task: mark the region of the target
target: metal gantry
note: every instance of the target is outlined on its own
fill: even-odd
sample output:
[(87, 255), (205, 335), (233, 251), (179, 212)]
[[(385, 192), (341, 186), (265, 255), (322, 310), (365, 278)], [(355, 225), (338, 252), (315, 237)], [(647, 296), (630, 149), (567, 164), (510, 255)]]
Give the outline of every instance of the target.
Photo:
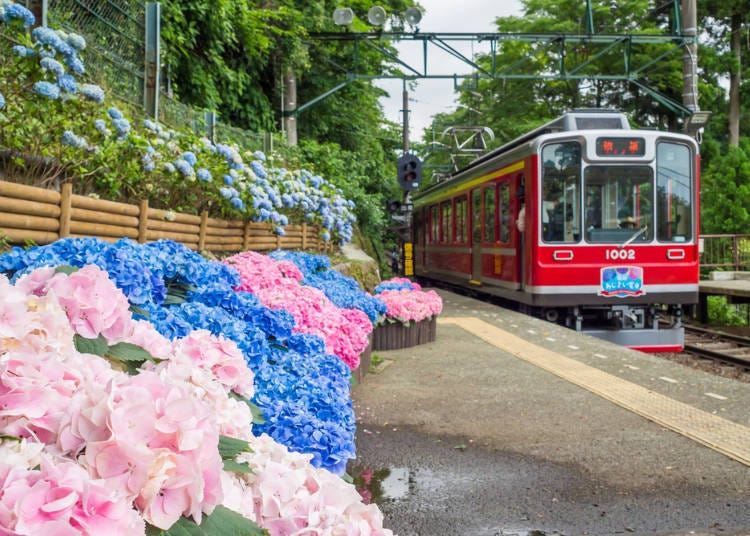
[[(296, 109), (285, 111), (289, 115), (297, 115), (339, 90), (358, 80), (391, 79), (411, 80), (422, 79), (440, 79), (453, 80), (456, 88), (466, 80), (510, 80), (533, 79), (562, 80), (595, 80), (624, 81), (635, 84), (674, 112), (682, 116), (689, 115), (691, 110), (648, 86), (641, 77), (646, 71), (694, 42), (695, 37), (679, 35), (609, 34), (475, 33), (370, 32), (366, 33), (328, 32), (311, 35), (313, 39), (323, 41), (347, 41), (352, 43), (352, 57), (349, 67), (334, 64), (342, 73), (342, 80), (330, 90), (300, 105)], [(535, 72), (526, 65), (531, 59), (527, 57), (510, 66), (500, 68), (498, 60), (501, 45), (507, 42), (520, 42), (538, 45), (538, 53), (552, 52), (560, 59), (556, 69), (543, 72)], [(367, 73), (360, 65), (359, 52), (362, 47), (368, 47), (378, 52), (393, 63), (396, 68), (395, 72), (380, 74)], [(432, 50), (439, 51), (459, 60), (469, 70), (465, 73), (443, 72), (429, 63), (429, 55)], [(407, 62), (392, 52), (393, 43), (416, 42), (421, 45), (421, 61), (419, 65)], [(482, 44), (488, 48), (487, 61), (480, 63), (460, 51), (458, 44), (468, 42)], [(623, 60), (610, 66), (613, 70), (619, 66), (620, 72), (601, 73), (595, 70), (595, 61), (611, 54), (616, 54)], [(657, 55), (640, 53), (642, 48), (651, 45), (670, 45)]]

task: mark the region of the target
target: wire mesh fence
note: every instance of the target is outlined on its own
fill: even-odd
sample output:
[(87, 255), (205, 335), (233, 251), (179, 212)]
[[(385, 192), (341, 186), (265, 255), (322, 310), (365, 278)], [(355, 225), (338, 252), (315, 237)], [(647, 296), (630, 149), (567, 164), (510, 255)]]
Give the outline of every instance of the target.
[[(50, 25), (83, 36), (88, 44), (85, 53), (87, 74), (109, 94), (126, 103), (128, 111), (136, 120), (145, 118), (144, 103), (145, 25), (146, 2), (129, 0), (48, 0), (48, 20)], [(196, 110), (178, 101), (161, 87), (159, 100), (158, 121), (173, 128), (190, 129), (198, 135), (208, 135), (208, 127), (203, 111)], [(223, 123), (217, 123), (214, 130), (216, 141), (231, 142), (244, 149), (268, 149), (272, 144), (268, 135), (255, 133)]]
[(51, 25), (83, 36), (87, 41), (86, 56), (86, 65), (89, 76), (95, 79), (106, 91), (134, 104), (143, 104), (144, 27), (145, 9), (145, 2), (119, 0), (48, 0), (48, 20)]

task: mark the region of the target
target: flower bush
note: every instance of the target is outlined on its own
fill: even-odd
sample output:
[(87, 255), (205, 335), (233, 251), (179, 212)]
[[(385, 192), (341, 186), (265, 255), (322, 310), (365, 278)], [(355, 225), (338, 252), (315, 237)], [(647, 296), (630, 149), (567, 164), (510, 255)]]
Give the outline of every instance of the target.
[[(324, 340), (312, 334), (295, 333), (295, 318), (277, 300), (275, 310), (264, 306), (258, 296), (240, 289), (241, 278), (236, 269), (222, 263), (209, 261), (181, 244), (166, 240), (140, 245), (126, 238), (112, 244), (96, 239), (69, 238), (26, 250), (15, 248), (0, 257), (0, 269), (15, 281), (41, 267), (68, 265), (79, 267), (95, 265), (105, 271), (135, 309), (137, 318), (151, 323), (160, 334), (170, 340), (188, 337), (193, 330), (200, 329), (232, 341), (241, 349), (245, 362), (255, 374), (253, 401), (265, 416), (265, 422), (254, 425), (256, 433), (266, 433), (292, 450), (312, 455), (312, 464), (342, 474), (348, 460), (355, 456), (354, 439), (355, 423), (350, 394), (350, 371), (340, 359), (326, 351)], [(348, 332), (354, 341), (366, 341), (367, 335), (354, 330), (372, 331), (372, 325), (368, 321), (361, 324), (350, 323)], [(336, 346), (353, 354), (352, 341), (343, 341)], [(278, 274), (267, 272), (268, 286), (274, 285)], [(299, 271), (290, 263), (286, 263), (289, 270)], [(288, 294), (285, 299), (294, 300), (296, 296)], [(301, 309), (290, 301), (289, 307)], [(269, 266), (277, 263), (268, 259)]]
[(340, 308), (360, 310), (366, 314), (371, 322), (376, 323), (386, 312), (385, 304), (379, 299), (363, 291), (359, 284), (354, 278), (346, 276), (331, 268), (330, 258), (324, 255), (316, 255), (303, 252), (295, 252), (283, 250), (278, 250), (270, 253), (269, 257), (275, 260), (292, 262), (299, 269), (302, 276), (302, 283), (322, 291), (334, 305)]
[[(270, 367), (251, 371), (240, 345), (223, 336), (199, 328), (171, 341), (149, 322), (133, 318), (128, 299), (104, 270), (92, 263), (78, 269), (68, 266), (13, 269), (13, 282), (0, 274), (0, 483), (0, 530), (21, 534), (145, 534), (147, 526), (165, 530), (167, 534), (194, 533), (191, 528), (209, 517), (213, 534), (225, 534), (230, 525), (244, 534), (261, 534), (252, 529), (252, 521), (276, 535), (296, 533), (389, 534), (376, 507), (363, 505), (354, 488), (329, 472), (311, 465), (314, 454), (296, 454), (250, 427), (252, 417), (245, 397), (256, 396), (264, 382), (253, 381), (272, 372)], [(290, 338), (290, 346), (316, 351), (323, 345), (316, 337)], [(335, 373), (342, 368), (336, 358), (317, 368), (335, 382)], [(304, 370), (291, 368), (315, 360), (300, 355), (299, 363), (284, 363), (288, 375), (304, 376)], [(201, 273), (185, 267), (171, 266), (168, 273)], [(13, 265), (23, 266), (24, 255), (15, 250)], [(155, 265), (152, 273), (164, 274), (165, 268)], [(323, 436), (311, 427), (306, 434)], [(307, 388), (314, 389), (314, 382), (308, 377)], [(83, 247), (62, 249), (66, 251), (83, 251)], [(232, 272), (222, 265), (217, 273)], [(215, 288), (203, 293), (218, 296)], [(304, 414), (304, 399), (297, 408)]]
[(21, 181), (34, 176), (37, 183), (45, 186), (66, 181), (72, 182), (76, 193), (98, 195), (113, 200), (130, 202), (147, 198), (151, 206), (185, 212), (208, 210), (215, 214), (267, 223), (279, 235), (285, 234), (284, 227), (290, 223), (315, 223), (322, 227), (321, 237), (326, 241), (347, 242), (351, 240), (355, 218), (353, 201), (345, 199), (342, 190), (323, 178), (304, 169), (291, 171), (270, 166), (263, 152), (243, 150), (235, 145), (215, 143), (186, 131), (177, 131), (148, 119), (139, 124), (128, 119), (118, 107), (108, 103), (101, 87), (84, 81), (85, 67), (80, 55), (87, 45), (81, 36), (46, 27), (31, 28), (35, 18), (25, 7), (7, 0), (0, 0), (0, 30), (7, 39), (0, 41), (0, 130), (0, 154), (6, 177)]
[(405, 278), (393, 278), (379, 284), (375, 289), (376, 296), (385, 303), (387, 310), (384, 321), (408, 323), (413, 321), (418, 322), (439, 315), (442, 310), (442, 298), (433, 290), (423, 291), (420, 285)]
[(324, 341), (326, 351), (336, 355), (353, 371), (359, 364), (359, 357), (368, 345), (368, 336), (373, 327), (367, 315), (358, 309), (342, 309), (333, 304), (323, 292), (315, 288), (300, 284), (304, 276), (293, 262), (286, 260), (277, 261), (270, 257), (251, 251), (247, 251), (227, 258), (223, 262), (237, 270), (240, 275), (240, 283), (236, 289), (251, 292), (266, 306), (272, 309), (284, 309), (289, 311), (295, 319), (295, 332), (320, 336)]

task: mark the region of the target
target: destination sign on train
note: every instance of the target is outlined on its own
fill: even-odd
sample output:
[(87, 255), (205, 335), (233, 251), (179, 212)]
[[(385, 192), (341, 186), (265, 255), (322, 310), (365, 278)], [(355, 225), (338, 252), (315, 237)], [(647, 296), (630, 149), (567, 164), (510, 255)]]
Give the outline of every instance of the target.
[(645, 153), (645, 142), (643, 138), (615, 137), (601, 137), (596, 139), (596, 152), (597, 156), (610, 156), (614, 157), (619, 156), (643, 156)]

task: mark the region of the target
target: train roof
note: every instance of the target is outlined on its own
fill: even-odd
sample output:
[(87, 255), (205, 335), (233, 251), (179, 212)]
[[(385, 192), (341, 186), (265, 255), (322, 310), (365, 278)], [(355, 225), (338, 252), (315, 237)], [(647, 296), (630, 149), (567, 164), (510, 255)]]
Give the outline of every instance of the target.
[(630, 124), (627, 117), (624, 113), (613, 110), (591, 109), (582, 109), (569, 112), (493, 150), (471, 162), (459, 172), (472, 168), (498, 155), (510, 150), (542, 135), (556, 132), (603, 129), (608, 130), (631, 130)]

